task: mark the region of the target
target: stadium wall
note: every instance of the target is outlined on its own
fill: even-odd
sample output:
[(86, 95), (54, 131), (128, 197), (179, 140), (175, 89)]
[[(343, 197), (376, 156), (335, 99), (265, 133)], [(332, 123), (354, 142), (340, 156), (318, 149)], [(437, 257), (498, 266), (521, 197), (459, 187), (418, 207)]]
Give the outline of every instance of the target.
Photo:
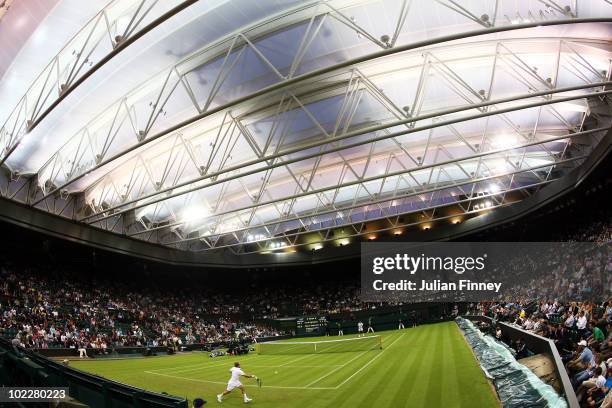
[(80, 402), (90, 406), (119, 407), (134, 407), (143, 408), (147, 407), (168, 408), (188, 408), (188, 402), (184, 399), (146, 391), (77, 370), (70, 367), (48, 359), (33, 351), (14, 346), (5, 340), (0, 339), (0, 383), (5, 386), (36, 387), (69, 387), (69, 395)]
[(544, 353), (550, 354), (553, 358), (557, 374), (561, 381), (564, 395), (570, 408), (578, 408), (580, 407), (572, 386), (571, 382), (554, 342), (546, 338), (503, 322), (495, 322), (490, 318), (486, 316), (476, 315), (466, 315), (462, 317), (475, 322), (485, 322), (492, 326), (499, 326), (502, 332), (503, 338), (509, 338), (514, 341), (520, 338), (524, 340), (529, 350), (537, 354)]
[[(148, 349), (152, 354), (167, 354), (169, 347), (165, 346), (150, 347), (142, 346), (134, 346), (132, 347), (119, 347), (109, 350), (112, 354), (107, 357), (128, 358), (128, 356), (144, 355)], [(79, 355), (78, 349), (72, 348), (67, 348), (59, 347), (57, 348), (36, 349), (37, 353), (45, 357), (51, 358), (68, 357), (75, 357)], [(181, 351), (210, 351), (209, 349), (228, 346), (229, 342), (211, 342), (209, 343), (201, 343), (185, 344), (180, 346)], [(295, 337), (302, 337), (300, 336), (293, 336), (287, 335), (285, 336), (266, 337), (258, 338), (258, 342), (263, 342), (275, 340), (283, 340)], [(86, 350), (88, 357), (96, 356), (100, 351), (100, 349), (88, 348)]]

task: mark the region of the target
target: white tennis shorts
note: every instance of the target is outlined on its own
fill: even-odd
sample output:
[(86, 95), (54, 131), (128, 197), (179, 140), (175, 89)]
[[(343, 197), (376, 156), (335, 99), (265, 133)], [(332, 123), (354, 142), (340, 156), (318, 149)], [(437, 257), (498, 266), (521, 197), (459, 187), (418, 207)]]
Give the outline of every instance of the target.
[(227, 387), (227, 391), (231, 391), (235, 388), (237, 388), (241, 386), (242, 385), (241, 382), (237, 381), (229, 381)]

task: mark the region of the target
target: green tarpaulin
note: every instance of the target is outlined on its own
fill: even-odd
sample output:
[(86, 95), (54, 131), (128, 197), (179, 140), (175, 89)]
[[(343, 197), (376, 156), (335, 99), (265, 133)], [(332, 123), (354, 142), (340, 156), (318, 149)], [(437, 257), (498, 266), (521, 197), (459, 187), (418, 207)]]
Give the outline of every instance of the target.
[(544, 382), (534, 374), (525, 366), (517, 362), (507, 347), (492, 337), (482, 333), (471, 321), (458, 317), (456, 321), (474, 352), (487, 376), (492, 380), (504, 408), (522, 408), (535, 407), (564, 408), (568, 406), (566, 400), (557, 393), (554, 388)]

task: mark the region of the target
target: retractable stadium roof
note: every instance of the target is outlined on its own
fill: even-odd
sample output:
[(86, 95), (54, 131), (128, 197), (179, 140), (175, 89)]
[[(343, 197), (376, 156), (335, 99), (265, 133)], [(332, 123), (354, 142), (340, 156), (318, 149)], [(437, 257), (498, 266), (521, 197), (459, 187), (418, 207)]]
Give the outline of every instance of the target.
[[(0, 79), (0, 162), (3, 168), (0, 191), (4, 198), (87, 227), (182, 252), (219, 257), (230, 263), (248, 255), (279, 262), (324, 248), (343, 246), (364, 240), (480, 219), (520, 203), (559, 182), (584, 165), (610, 136), (611, 112), (612, 2), (605, 0), (468, 0), (339, 0), (317, 1), (279, 0), (230, 0), (196, 1), (117, 0), (106, 3), (60, 0), (24, 41), (19, 53), (1, 65), (8, 67)], [(0, 29), (17, 29), (21, 17), (15, 2), (0, 22)]]

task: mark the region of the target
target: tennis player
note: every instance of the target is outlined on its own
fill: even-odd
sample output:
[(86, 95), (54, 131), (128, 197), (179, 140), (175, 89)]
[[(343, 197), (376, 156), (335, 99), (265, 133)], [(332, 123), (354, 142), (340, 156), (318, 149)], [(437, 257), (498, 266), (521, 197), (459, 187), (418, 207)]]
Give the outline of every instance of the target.
[(252, 375), (246, 374), (240, 367), (240, 362), (235, 362), (233, 367), (229, 370), (231, 373), (231, 377), (228, 383), (226, 390), (221, 394), (217, 394), (217, 401), (221, 404), (223, 397), (231, 393), (233, 389), (237, 388), (241, 390), (243, 397), (244, 403), (248, 403), (253, 400), (247, 396), (246, 391), (244, 385), (240, 381), (240, 377), (254, 378), (257, 379), (256, 375)]
[(364, 335), (364, 327), (363, 322), (359, 321), (357, 325), (358, 337), (363, 337)]

